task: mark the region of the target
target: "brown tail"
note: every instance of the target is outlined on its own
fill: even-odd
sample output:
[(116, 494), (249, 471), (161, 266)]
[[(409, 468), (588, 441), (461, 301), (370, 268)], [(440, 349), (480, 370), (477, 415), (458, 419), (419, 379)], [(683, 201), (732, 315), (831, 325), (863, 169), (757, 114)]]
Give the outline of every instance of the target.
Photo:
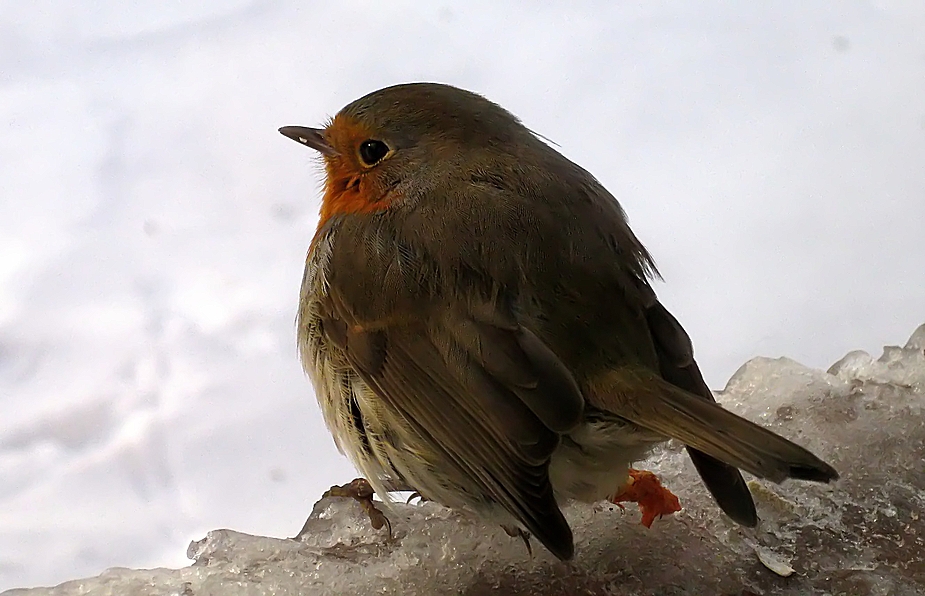
[[(709, 402), (715, 401), (712, 393), (706, 385), (693, 355), (693, 348), (689, 336), (677, 320), (657, 299), (651, 289), (647, 287), (648, 303), (645, 311), (646, 319), (658, 359), (661, 376), (671, 384)], [(740, 471), (734, 466), (689, 445), (687, 449), (693, 463), (705, 485), (724, 512), (736, 522), (751, 527), (755, 526), (758, 520), (754, 502)]]
[(666, 383), (660, 398), (650, 403), (636, 423), (678, 439), (687, 445), (721, 461), (762, 478), (780, 482), (788, 478), (824, 482), (839, 478), (836, 470), (804, 448), (719, 406)]
[[(646, 310), (646, 318), (658, 359), (661, 376), (670, 383), (710, 402), (716, 401), (704, 380), (694, 357), (692, 344), (686, 332), (674, 316), (658, 301), (653, 292)], [(737, 523), (750, 527), (757, 526), (758, 518), (753, 499), (740, 471), (736, 468), (692, 447), (687, 448), (691, 460), (709, 491), (723, 511)]]
[(624, 368), (609, 373), (594, 383), (594, 396), (589, 398), (593, 405), (611, 412), (640, 426), (679, 440), (686, 445), (720, 461), (765, 479), (780, 482), (788, 478), (825, 482), (838, 478), (838, 473), (829, 465), (802, 447), (721, 407), (717, 404), (679, 388), (649, 370)]

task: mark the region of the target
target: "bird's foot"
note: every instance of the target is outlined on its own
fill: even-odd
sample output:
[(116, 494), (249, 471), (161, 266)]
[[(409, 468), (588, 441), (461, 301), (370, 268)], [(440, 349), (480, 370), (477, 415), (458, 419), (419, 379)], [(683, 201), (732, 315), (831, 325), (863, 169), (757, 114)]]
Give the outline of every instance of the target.
[(623, 508), (622, 502), (635, 502), (639, 505), (642, 515), (641, 523), (650, 528), (654, 520), (658, 517), (671, 514), (681, 510), (681, 506), (677, 497), (661, 484), (658, 478), (652, 472), (630, 469), (628, 482), (609, 501)]
[(502, 529), (510, 536), (513, 538), (521, 538), (525, 545), (529, 555), (532, 557), (532, 547), (530, 542), (531, 534), (527, 531), (519, 527), (510, 525), (501, 525)]
[[(369, 482), (364, 478), (357, 478), (347, 484), (340, 486), (333, 486), (323, 494), (321, 498), (334, 497), (342, 497), (355, 499), (369, 517), (372, 527), (377, 530), (386, 527), (391, 540), (392, 536), (392, 530), (390, 522), (383, 512), (377, 507), (373, 499), (374, 491)], [(307, 528), (303, 528), (295, 538), (299, 539)]]
[(392, 530), (390, 522), (381, 510), (377, 508), (373, 500), (374, 490), (368, 481), (364, 478), (358, 478), (345, 485), (339, 486), (333, 486), (321, 496), (324, 497), (343, 497), (352, 498), (356, 500), (369, 517), (371, 524), (374, 529), (378, 530), (385, 526), (391, 539), (392, 535)]

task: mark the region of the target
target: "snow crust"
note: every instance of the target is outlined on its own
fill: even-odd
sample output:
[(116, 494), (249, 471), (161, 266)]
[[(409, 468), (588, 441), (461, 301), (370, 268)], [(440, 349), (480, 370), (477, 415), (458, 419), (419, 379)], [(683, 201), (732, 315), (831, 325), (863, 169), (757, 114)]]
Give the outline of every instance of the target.
[(843, 477), (829, 486), (795, 482), (778, 485), (751, 479), (761, 521), (757, 530), (742, 529), (723, 517), (706, 492), (680, 446), (670, 444), (638, 467), (655, 471), (681, 500), (683, 511), (646, 529), (638, 524), (639, 512), (606, 504), (565, 507), (576, 536), (576, 557), (571, 563), (560, 563), (535, 543), (531, 556), (522, 542), (467, 515), (432, 503), (392, 505), (388, 511), (394, 534), (373, 530), (360, 506), (350, 499), (324, 498), (316, 503), (300, 540), (254, 536), (226, 529), (215, 530), (189, 545), (190, 566), (179, 569), (110, 569), (97, 577), (66, 582), (54, 588), (9, 590), (4, 596), (150, 595), (337, 594), (365, 595), (502, 594), (603, 594), (659, 595), (682, 594), (789, 595), (811, 594), (909, 595), (925, 593), (925, 372), (925, 328), (922, 324), (903, 347), (887, 346), (879, 359), (859, 350), (849, 353), (825, 371), (812, 369), (786, 358), (756, 358), (743, 365), (716, 396), (727, 407), (805, 445), (833, 464)]

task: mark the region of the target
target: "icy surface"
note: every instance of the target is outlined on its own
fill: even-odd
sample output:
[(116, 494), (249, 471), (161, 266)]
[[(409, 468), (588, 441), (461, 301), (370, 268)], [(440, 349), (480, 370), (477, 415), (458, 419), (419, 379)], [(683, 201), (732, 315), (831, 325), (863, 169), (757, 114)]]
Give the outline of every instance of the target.
[(432, 503), (392, 506), (388, 513), (394, 530), (393, 538), (372, 529), (360, 507), (350, 499), (322, 499), (314, 507), (302, 540), (257, 537), (229, 530), (216, 530), (188, 547), (192, 565), (178, 570), (110, 570), (95, 578), (68, 582), (52, 589), (12, 590), (3, 596), (152, 595), (324, 594), (381, 595), (487, 594), (658, 594), (801, 595), (805, 594), (910, 595), (925, 593), (925, 423), (925, 328), (922, 324), (903, 347), (887, 347), (878, 360), (863, 352), (851, 352), (825, 372), (808, 368), (788, 359), (755, 358), (741, 367), (718, 397), (726, 406), (810, 447), (840, 470), (842, 479), (830, 487), (798, 482), (777, 485), (751, 480), (762, 521), (756, 530), (741, 529), (724, 518), (706, 494), (685, 454), (672, 445), (639, 466), (656, 471), (681, 500), (684, 510), (646, 529), (638, 524), (639, 512), (608, 505), (567, 507), (566, 513), (575, 531), (577, 551), (572, 564), (559, 563), (534, 542), (533, 554), (502, 530)]

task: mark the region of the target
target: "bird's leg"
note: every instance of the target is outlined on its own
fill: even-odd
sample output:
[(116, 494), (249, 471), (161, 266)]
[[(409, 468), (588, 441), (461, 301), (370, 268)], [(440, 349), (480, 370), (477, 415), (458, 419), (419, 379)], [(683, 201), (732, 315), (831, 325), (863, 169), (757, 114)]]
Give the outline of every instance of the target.
[(532, 547), (530, 542), (531, 534), (527, 531), (519, 527), (510, 525), (501, 525), (502, 529), (510, 536), (513, 538), (521, 538), (525, 545), (529, 555), (532, 557)]
[(681, 510), (678, 498), (660, 483), (659, 479), (652, 472), (630, 469), (628, 482), (609, 501), (623, 508), (621, 502), (635, 502), (639, 505), (642, 515), (641, 523), (650, 528), (654, 520), (658, 517), (671, 514)]

